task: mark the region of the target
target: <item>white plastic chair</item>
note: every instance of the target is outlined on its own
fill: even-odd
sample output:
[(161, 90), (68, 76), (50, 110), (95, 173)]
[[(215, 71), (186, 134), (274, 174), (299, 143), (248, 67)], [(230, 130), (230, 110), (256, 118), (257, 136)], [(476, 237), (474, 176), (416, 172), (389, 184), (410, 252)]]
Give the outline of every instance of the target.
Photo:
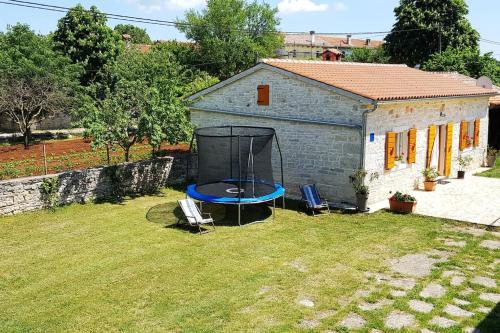
[[(184, 214), (186, 223), (191, 226), (197, 226), (199, 230), (199, 234), (203, 234), (212, 231), (210, 230), (202, 230), (201, 225), (207, 224), (211, 224), (213, 228), (213, 231), (215, 231), (215, 227), (213, 219), (210, 213), (201, 213), (199, 209), (195, 203), (192, 199), (183, 199), (177, 201)], [(203, 218), (203, 214), (209, 217), (207, 218)], [(178, 225), (181, 221), (181, 219), (178, 219)]]

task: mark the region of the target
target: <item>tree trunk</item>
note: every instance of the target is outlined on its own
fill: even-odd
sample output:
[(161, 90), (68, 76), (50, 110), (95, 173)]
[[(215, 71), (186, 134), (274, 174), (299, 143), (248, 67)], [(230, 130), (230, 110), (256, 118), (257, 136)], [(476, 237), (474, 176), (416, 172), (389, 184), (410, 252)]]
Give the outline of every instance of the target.
[(130, 146), (128, 146), (124, 148), (124, 152), (125, 162), (129, 162), (129, 158)]
[(29, 148), (29, 146), (31, 139), (31, 129), (29, 128), (27, 128), (25, 132), (23, 134), (24, 148), (27, 149)]

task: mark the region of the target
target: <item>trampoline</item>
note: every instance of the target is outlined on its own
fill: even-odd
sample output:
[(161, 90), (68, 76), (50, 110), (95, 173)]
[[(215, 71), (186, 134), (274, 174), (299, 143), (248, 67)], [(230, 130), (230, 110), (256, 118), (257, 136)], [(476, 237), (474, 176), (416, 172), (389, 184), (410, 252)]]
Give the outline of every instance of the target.
[[(195, 130), (191, 144), (190, 150), (197, 152), (198, 168), (197, 184), (187, 185), (187, 196), (200, 202), (204, 202), (228, 205), (238, 205), (238, 224), (241, 225), (241, 209), (243, 205), (273, 202), (273, 219), (275, 215), (276, 199), (282, 197), (284, 202), (285, 189), (283, 185), (283, 179), (282, 156), (276, 132), (273, 128), (241, 126), (221, 126), (200, 128)], [(273, 145), (275, 141), (279, 155), (281, 178), (281, 183), (274, 182), (272, 159)]]

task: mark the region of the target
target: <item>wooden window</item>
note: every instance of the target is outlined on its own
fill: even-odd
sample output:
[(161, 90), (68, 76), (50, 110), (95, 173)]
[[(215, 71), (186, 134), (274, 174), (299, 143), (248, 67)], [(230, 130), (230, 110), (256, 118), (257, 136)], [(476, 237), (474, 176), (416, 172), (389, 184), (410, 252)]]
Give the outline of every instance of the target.
[(263, 106), (268, 106), (269, 104), (269, 85), (259, 85), (257, 89), (258, 90), (257, 99), (257, 104)]
[(474, 127), (473, 132), (474, 130), (473, 137), (473, 143), (474, 147), (478, 147), (479, 145), (479, 141), (480, 123), (480, 119), (476, 119), (474, 122)]
[(450, 176), (451, 172), (452, 151), (453, 130), (454, 123), (449, 123), (447, 126), (446, 131), (445, 162), (445, 168), (444, 172), (445, 176)]
[(434, 125), (430, 125), (428, 131), (428, 140), (427, 157), (427, 161), (426, 166), (429, 168), (431, 164), (433, 151), (434, 145), (434, 143), (436, 139), (436, 126)]
[(416, 137), (417, 131), (414, 127), (408, 131), (408, 154), (407, 163), (412, 164), (416, 162)]
[(395, 164), (396, 146), (396, 133), (394, 132), (387, 132), (386, 137), (386, 158), (385, 162), (386, 166), (386, 169), (389, 170), (393, 168)]
[[(464, 121), (461, 122), (460, 131), (460, 136), (459, 149), (462, 151), (468, 148), (470, 148), (474, 145), (475, 147), (476, 141), (476, 121), (472, 122)], [(479, 125), (477, 125), (477, 145), (479, 142)]]

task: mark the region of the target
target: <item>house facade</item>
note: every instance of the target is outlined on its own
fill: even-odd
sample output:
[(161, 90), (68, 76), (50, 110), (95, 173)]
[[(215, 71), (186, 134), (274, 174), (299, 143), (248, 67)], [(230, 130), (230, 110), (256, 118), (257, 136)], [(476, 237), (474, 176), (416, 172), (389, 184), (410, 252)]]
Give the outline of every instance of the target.
[(299, 195), (298, 185), (315, 182), (329, 200), (354, 202), (354, 195), (348, 176), (359, 167), (379, 174), (379, 178), (371, 184), (370, 203), (385, 199), (391, 191), (408, 191), (414, 189), (420, 178), (420, 172), (427, 166), (435, 167), (444, 176), (452, 177), (457, 169), (456, 157), (464, 153), (473, 157), (472, 169), (483, 164), (487, 145), (489, 97), (495, 94), (492, 90), (465, 85), (458, 80), (398, 65), (356, 64), (352, 63), (280, 60), (264, 60), (248, 70), (192, 96), (191, 119), (196, 126), (245, 125), (272, 127), (276, 129), (283, 154), (285, 183), (288, 192), (293, 198)]

